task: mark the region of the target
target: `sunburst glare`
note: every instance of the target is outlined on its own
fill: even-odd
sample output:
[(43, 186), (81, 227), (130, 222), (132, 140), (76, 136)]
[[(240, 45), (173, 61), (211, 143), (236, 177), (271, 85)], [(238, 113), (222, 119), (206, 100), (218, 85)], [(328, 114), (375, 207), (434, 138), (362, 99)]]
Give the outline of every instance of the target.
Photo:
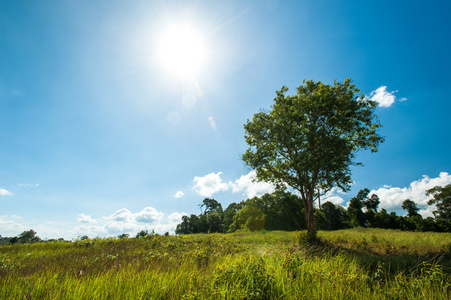
[(178, 77), (190, 77), (198, 75), (203, 69), (207, 61), (207, 48), (204, 41), (204, 38), (196, 28), (189, 24), (174, 24), (162, 32), (157, 43), (157, 60), (165, 70), (167, 72)]

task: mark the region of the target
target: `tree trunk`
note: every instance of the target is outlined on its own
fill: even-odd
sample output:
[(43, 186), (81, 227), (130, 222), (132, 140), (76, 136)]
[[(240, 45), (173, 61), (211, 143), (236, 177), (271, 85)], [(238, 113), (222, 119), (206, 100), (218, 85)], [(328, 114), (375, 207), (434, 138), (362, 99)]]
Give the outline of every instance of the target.
[(315, 231), (314, 224), (314, 214), (313, 203), (313, 199), (303, 199), (304, 206), (305, 212), (306, 221), (307, 229), (308, 233), (312, 233)]

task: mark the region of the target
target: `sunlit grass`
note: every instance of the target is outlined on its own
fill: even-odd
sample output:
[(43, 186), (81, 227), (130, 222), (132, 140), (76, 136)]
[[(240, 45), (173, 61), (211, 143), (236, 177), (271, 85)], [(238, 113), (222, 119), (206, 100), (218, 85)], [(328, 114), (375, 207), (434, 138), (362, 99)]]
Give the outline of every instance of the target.
[(91, 239), (69, 243), (59, 242), (4, 246), (0, 247), (0, 299), (449, 299), (451, 291), (451, 233), (411, 233), (373, 229), (356, 229), (319, 233), (322, 243), (316, 246), (299, 246), (297, 232), (270, 232), (174, 236), (152, 236), (141, 239)]

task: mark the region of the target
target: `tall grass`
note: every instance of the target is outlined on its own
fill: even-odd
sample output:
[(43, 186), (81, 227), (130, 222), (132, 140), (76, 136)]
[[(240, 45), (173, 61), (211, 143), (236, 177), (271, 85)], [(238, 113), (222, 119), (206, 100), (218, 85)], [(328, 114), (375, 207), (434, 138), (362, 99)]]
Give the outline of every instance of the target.
[(0, 299), (449, 299), (451, 295), (451, 233), (411, 233), (374, 229), (356, 229), (319, 233), (322, 244), (318, 246), (302, 246), (297, 242), (298, 232), (270, 232), (175, 236), (152, 236), (141, 239), (91, 239), (69, 243), (59, 242), (4, 246), (0, 247)]

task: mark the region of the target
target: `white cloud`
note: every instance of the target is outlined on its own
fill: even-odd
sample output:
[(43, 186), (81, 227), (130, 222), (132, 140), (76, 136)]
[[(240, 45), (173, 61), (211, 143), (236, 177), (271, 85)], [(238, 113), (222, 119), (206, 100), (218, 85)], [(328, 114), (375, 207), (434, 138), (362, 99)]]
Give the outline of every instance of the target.
[(436, 186), (444, 186), (451, 183), (451, 175), (446, 172), (441, 172), (438, 177), (432, 178), (425, 176), (421, 179), (414, 181), (407, 187), (399, 188), (401, 187), (395, 187), (385, 186), (376, 190), (372, 190), (369, 195), (374, 194), (379, 196), (381, 202), (379, 207), (384, 208), (389, 211), (392, 210), (400, 210), (402, 202), (407, 199), (414, 201), (420, 209), (420, 213), (425, 217), (428, 216), (432, 216), (432, 212), (436, 208), (427, 205), (427, 201), (432, 197), (425, 195), (425, 191)]
[(137, 222), (143, 223), (147, 223), (151, 224), (153, 223), (157, 223), (161, 220), (164, 215), (163, 213), (157, 211), (155, 208), (151, 207), (147, 207), (138, 213), (134, 214), (134, 217)]
[(1, 189), (0, 187), (0, 196), (9, 196), (14, 195), (14, 194), (4, 189)]
[(342, 190), (337, 188), (338, 187), (334, 187), (324, 195), (321, 198), (321, 204), (323, 204), (328, 201), (337, 205), (343, 205), (344, 201), (346, 201), (341, 197), (337, 195), (339, 194), (343, 194), (343, 192)]
[(131, 221), (132, 219), (132, 214), (128, 209), (124, 208), (118, 210), (108, 217), (103, 217), (106, 219), (111, 219), (115, 221)]
[(164, 214), (160, 212), (158, 212), (155, 208), (151, 207), (146, 207), (137, 213), (133, 213), (125, 208), (120, 209), (109, 216), (103, 218), (107, 220), (112, 220), (116, 222), (140, 223), (154, 223), (160, 221)]
[(256, 196), (258, 197), (263, 195), (267, 193), (272, 193), (275, 189), (273, 184), (261, 181), (257, 181), (256, 171), (253, 170), (246, 175), (242, 176), (234, 182), (230, 182), (229, 184), (232, 188), (232, 192), (243, 192), (248, 198), (252, 198)]
[(215, 173), (211, 173), (203, 177), (194, 177), (193, 182), (196, 184), (193, 188), (194, 191), (201, 196), (210, 197), (215, 193), (228, 190), (229, 186), (225, 183), (223, 183), (220, 177), (222, 172)]
[(79, 214), (76, 218), (77, 221), (81, 223), (96, 223), (98, 222), (89, 215), (86, 215), (82, 213), (83, 214)]
[(152, 207), (144, 207), (141, 211), (134, 213), (125, 208), (120, 209), (107, 216), (102, 217), (94, 220), (91, 215), (79, 214), (76, 219), (80, 224), (74, 226), (74, 222), (47, 222), (39, 224), (34, 224), (24, 223), (21, 217), (13, 215), (9, 216), (5, 215), (0, 215), (0, 227), (2, 230), (1, 234), (8, 237), (16, 236), (22, 232), (31, 228), (38, 232), (36, 234), (42, 238), (58, 238), (62, 237), (69, 240), (81, 236), (86, 235), (92, 238), (99, 237), (116, 236), (123, 233), (127, 233), (131, 236), (135, 236), (138, 231), (145, 230), (151, 232), (153, 229), (156, 233), (163, 234), (166, 232), (174, 233), (177, 225), (181, 222), (182, 216), (187, 214), (175, 212), (167, 216), (163, 213), (158, 211)]
[(184, 195), (185, 194), (181, 191), (177, 191), (175, 195), (173, 196), (176, 198), (182, 198)]
[(134, 213), (125, 208), (120, 209), (109, 216), (104, 217), (99, 220), (97, 225), (93, 226), (88, 226), (84, 225), (75, 227), (73, 231), (71, 232), (72, 236), (87, 235), (91, 237), (100, 236), (115, 236), (124, 233), (134, 236), (138, 232), (142, 230), (146, 230), (150, 232), (153, 230), (158, 233), (162, 234), (166, 232), (174, 232), (176, 227), (180, 222), (183, 215), (187, 213), (173, 213), (168, 216), (161, 212), (158, 212), (154, 207), (144, 207), (141, 211)]
[[(378, 102), (380, 107), (390, 107), (395, 101), (396, 97), (394, 94), (398, 91), (387, 91), (387, 86), (382, 86), (377, 89), (376, 90), (371, 92), (370, 95), (369, 99)], [(400, 98), (402, 99), (398, 100), (402, 102), (407, 100), (407, 98)]]
[(175, 223), (177, 224), (181, 222), (182, 218), (182, 217), (188, 215), (185, 213), (174, 213), (170, 214), (167, 218), (170, 224), (171, 223)]

